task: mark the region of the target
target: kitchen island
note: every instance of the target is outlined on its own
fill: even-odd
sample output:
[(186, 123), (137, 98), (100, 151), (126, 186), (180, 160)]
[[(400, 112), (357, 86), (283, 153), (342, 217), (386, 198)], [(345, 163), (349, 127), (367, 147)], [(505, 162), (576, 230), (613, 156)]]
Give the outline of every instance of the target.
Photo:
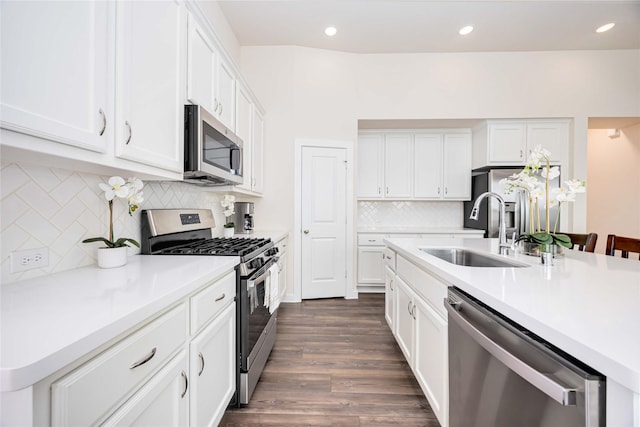
[[(540, 264), (539, 258), (517, 254), (506, 256), (498, 255), (497, 239), (462, 239), (455, 242), (433, 239), (385, 239), (387, 246), (412, 264), (436, 277), (444, 284), (457, 287), (601, 373), (607, 377), (607, 426), (640, 426), (640, 262), (610, 256), (566, 250), (564, 258), (557, 259), (554, 266), (546, 267)], [(419, 248), (427, 248), (458, 247), (492, 254), (496, 257), (528, 265), (522, 268), (482, 268), (458, 266), (427, 254)]]

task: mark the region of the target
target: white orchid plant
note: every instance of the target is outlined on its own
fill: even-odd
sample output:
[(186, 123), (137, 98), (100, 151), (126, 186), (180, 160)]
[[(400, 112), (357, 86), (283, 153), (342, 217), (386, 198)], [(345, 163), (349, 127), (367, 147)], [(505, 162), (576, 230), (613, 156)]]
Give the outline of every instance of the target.
[[(575, 179), (564, 182), (565, 186), (550, 189), (549, 182), (560, 175), (559, 167), (550, 167), (551, 153), (539, 145), (531, 152), (524, 170), (501, 181), (504, 190), (507, 194), (516, 191), (523, 191), (529, 199), (529, 215), (530, 221), (528, 233), (524, 233), (516, 240), (545, 245), (555, 244), (569, 248), (573, 247), (571, 240), (567, 235), (557, 233), (557, 229), (562, 203), (576, 201), (576, 194), (586, 192), (585, 180)], [(550, 226), (550, 207), (559, 206), (552, 230)], [(545, 204), (545, 225), (541, 224), (539, 204)]]
[(83, 243), (102, 242), (109, 248), (118, 248), (133, 245), (140, 248), (140, 244), (136, 240), (129, 238), (124, 238), (114, 239), (113, 224), (113, 205), (114, 199), (119, 198), (126, 199), (128, 204), (128, 214), (131, 216), (137, 210), (144, 199), (142, 190), (143, 184), (141, 180), (137, 178), (130, 178), (126, 181), (117, 175), (109, 179), (107, 184), (99, 183), (100, 189), (104, 191), (104, 196), (108, 202), (109, 212), (109, 238), (99, 237), (90, 238), (83, 240)]
[(234, 213), (235, 196), (231, 195), (225, 195), (220, 202), (223, 209), (223, 213), (225, 217), (225, 221), (224, 228), (232, 228), (235, 226), (234, 222), (228, 220)]

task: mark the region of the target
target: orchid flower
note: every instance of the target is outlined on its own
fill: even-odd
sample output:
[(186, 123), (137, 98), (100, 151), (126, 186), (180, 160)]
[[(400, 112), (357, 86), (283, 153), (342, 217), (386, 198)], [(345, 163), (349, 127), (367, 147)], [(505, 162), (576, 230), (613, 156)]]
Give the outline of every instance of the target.
[(102, 183), (98, 184), (100, 189), (102, 189), (105, 193), (105, 197), (108, 201), (112, 201), (115, 197), (122, 198), (126, 198), (129, 194), (129, 188), (126, 183), (124, 179), (118, 176), (114, 176), (108, 179), (108, 185)]

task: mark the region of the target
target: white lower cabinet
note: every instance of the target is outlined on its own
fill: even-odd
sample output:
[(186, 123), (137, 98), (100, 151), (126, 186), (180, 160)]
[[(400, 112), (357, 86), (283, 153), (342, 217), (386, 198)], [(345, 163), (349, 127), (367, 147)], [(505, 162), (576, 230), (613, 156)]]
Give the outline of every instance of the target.
[(395, 273), (392, 269), (385, 265), (385, 319), (391, 330), (395, 335), (395, 306), (396, 292)]
[(231, 304), (217, 318), (192, 340), (190, 347), (190, 376), (191, 381), (190, 392), (190, 426), (213, 426), (218, 424), (235, 390), (235, 305)]
[[(110, 425), (180, 426), (214, 426), (219, 423), (235, 390), (236, 355), (235, 286), (235, 271), (232, 270), (181, 301), (178, 305), (145, 324), (134, 332), (116, 342), (96, 356), (75, 368), (69, 366), (61, 377), (51, 380), (51, 426)], [(43, 402), (35, 402), (36, 406), (44, 405), (49, 396), (43, 396)], [(49, 389), (45, 383), (42, 389)]]
[(358, 282), (365, 284), (376, 284), (383, 285), (385, 280), (384, 275), (384, 268), (383, 257), (384, 247), (365, 246), (363, 247), (358, 247)]
[(435, 277), (398, 255), (397, 271), (393, 279), (393, 290), (387, 286), (387, 298), (394, 300), (394, 335), (398, 344), (441, 425), (444, 427), (448, 426), (448, 342), (447, 319), (437, 306), (443, 304), (442, 294), (446, 292), (447, 285), (439, 281)]
[(101, 425), (106, 426), (120, 426), (127, 425), (150, 426), (188, 426), (188, 416), (189, 386), (187, 374), (187, 360), (186, 351), (182, 351), (163, 368), (139, 391)]
[(396, 317), (396, 340), (406, 359), (413, 368), (413, 356), (414, 333), (413, 304), (415, 294), (405, 282), (400, 277), (396, 276), (396, 305), (395, 309)]
[(442, 425), (447, 425), (448, 414), (446, 410), (448, 397), (448, 349), (447, 320), (437, 313), (420, 298), (415, 298), (413, 314), (415, 323), (415, 337), (413, 361), (414, 373), (434, 412)]

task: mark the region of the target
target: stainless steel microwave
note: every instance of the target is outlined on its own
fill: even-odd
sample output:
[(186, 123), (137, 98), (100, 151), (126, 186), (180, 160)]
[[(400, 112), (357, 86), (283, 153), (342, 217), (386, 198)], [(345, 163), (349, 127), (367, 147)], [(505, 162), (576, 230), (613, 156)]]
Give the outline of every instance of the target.
[(242, 140), (204, 108), (198, 105), (185, 105), (184, 160), (184, 180), (204, 185), (231, 185), (242, 184), (243, 180), (242, 173)]

